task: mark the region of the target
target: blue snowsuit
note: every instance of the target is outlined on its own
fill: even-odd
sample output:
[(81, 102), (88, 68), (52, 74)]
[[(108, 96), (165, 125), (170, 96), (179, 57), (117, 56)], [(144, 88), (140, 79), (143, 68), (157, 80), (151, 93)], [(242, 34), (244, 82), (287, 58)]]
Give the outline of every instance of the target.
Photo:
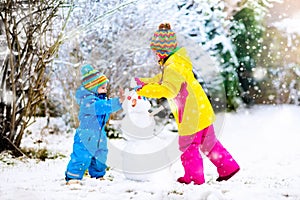
[(99, 178), (105, 175), (107, 166), (106, 165), (108, 149), (107, 148), (107, 137), (105, 129), (105, 125), (108, 120), (111, 113), (121, 109), (121, 105), (118, 98), (107, 99), (106, 94), (97, 94), (88, 90), (81, 86), (76, 90), (76, 100), (80, 107), (79, 116), (80, 125), (77, 129), (74, 138), (73, 151), (65, 173), (67, 181), (71, 179), (77, 179), (81, 180), (87, 168), (91, 177)]

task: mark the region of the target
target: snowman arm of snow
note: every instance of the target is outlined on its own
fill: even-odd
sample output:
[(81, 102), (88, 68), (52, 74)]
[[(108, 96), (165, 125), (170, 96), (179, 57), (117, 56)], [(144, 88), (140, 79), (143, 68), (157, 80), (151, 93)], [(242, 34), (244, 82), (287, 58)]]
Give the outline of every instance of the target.
[(150, 114), (151, 117), (157, 114), (161, 111), (165, 109), (164, 106), (161, 105), (160, 107), (152, 111)]
[(102, 100), (97, 100), (99, 101), (95, 102), (96, 114), (98, 115), (109, 114), (120, 110), (121, 109), (122, 109), (119, 99), (120, 98), (110, 98), (112, 99)]

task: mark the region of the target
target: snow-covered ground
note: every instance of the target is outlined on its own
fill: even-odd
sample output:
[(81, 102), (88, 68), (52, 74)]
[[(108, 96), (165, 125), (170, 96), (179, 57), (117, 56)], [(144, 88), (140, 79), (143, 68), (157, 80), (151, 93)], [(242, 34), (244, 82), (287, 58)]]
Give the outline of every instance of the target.
[[(32, 159), (14, 160), (2, 156), (0, 160), (0, 199), (4, 200), (25, 199), (23, 200), (48, 199), (63, 200), (89, 199), (118, 200), (122, 199), (155, 200), (172, 199), (200, 200), (204, 199), (213, 200), (219, 199), (250, 200), (256, 199), (261, 200), (300, 199), (300, 145), (300, 106), (284, 105), (280, 106), (256, 106), (249, 110), (241, 110), (236, 113), (229, 113), (225, 115), (224, 125), (219, 139), (235, 158), (241, 166), (240, 172), (227, 182), (216, 182), (217, 174), (215, 167), (205, 158), (205, 169), (206, 183), (200, 186), (179, 184), (175, 181), (183, 172), (179, 159), (169, 167), (158, 172), (148, 175), (146, 181), (135, 181), (126, 179), (123, 174), (113, 169), (109, 170), (104, 181), (95, 180), (84, 176), (83, 185), (79, 187), (66, 186), (64, 180), (64, 173), (72, 146), (72, 133), (44, 135), (40, 146), (45, 145), (50, 149), (64, 154), (68, 157), (54, 160), (38, 161)], [(32, 141), (38, 139), (33, 137), (35, 131), (44, 124), (38, 123), (31, 127), (32, 135), (24, 139), (24, 145), (30, 146)], [(7, 166), (7, 162), (13, 163)]]

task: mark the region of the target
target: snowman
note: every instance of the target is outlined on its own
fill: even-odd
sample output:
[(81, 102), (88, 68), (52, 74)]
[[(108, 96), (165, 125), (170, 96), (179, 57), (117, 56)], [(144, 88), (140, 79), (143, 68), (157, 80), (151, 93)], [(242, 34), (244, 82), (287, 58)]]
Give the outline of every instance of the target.
[(143, 160), (143, 155), (149, 155), (153, 153), (157, 149), (161, 148), (161, 143), (155, 134), (156, 122), (155, 124), (154, 115), (161, 111), (164, 107), (160, 107), (150, 113), (149, 111), (151, 108), (151, 103), (144, 97), (138, 95), (135, 90), (125, 89), (125, 99), (122, 105), (124, 117), (121, 121), (121, 126), (120, 126), (123, 136), (125, 140), (125, 145), (123, 151), (123, 172), (126, 178), (137, 181), (143, 181), (147, 180), (147, 174), (143, 170), (148, 167), (140, 165), (142, 162), (146, 164)]

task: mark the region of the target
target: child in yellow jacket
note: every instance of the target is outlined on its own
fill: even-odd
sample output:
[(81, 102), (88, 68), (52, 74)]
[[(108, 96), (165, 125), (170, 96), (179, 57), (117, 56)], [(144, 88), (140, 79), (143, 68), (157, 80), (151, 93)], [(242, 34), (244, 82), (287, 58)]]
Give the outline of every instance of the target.
[(183, 177), (178, 178), (178, 182), (188, 184), (192, 182), (199, 185), (205, 182), (203, 170), (203, 161), (198, 148), (205, 154), (216, 167), (219, 174), (217, 181), (227, 180), (240, 170), (239, 166), (226, 149), (224, 148), (215, 135), (213, 124), (215, 117), (213, 109), (204, 91), (199, 83), (194, 77), (192, 70), (192, 64), (185, 48), (181, 48), (177, 47), (176, 35), (168, 23), (161, 24), (152, 37), (150, 46), (159, 58), (159, 62), (162, 68), (162, 73), (150, 78), (134, 78), (139, 88), (137, 92), (139, 95), (151, 98), (167, 98), (169, 105), (177, 123), (179, 136), (179, 148), (182, 153), (181, 159), (185, 172)]

